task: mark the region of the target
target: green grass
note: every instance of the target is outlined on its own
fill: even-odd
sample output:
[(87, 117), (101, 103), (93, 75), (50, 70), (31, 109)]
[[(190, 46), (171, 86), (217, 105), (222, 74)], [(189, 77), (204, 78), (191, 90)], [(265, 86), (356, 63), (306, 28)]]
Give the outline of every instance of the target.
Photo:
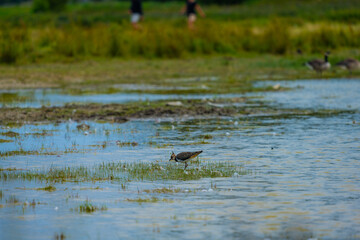
[(208, 18), (199, 20), (196, 31), (187, 31), (185, 18), (177, 13), (183, 3), (178, 2), (166, 3), (145, 3), (146, 15), (146, 21), (142, 24), (143, 28), (142, 32), (134, 31), (130, 26), (127, 13), (128, 3), (113, 2), (70, 5), (67, 11), (60, 13), (54, 13), (32, 14), (29, 6), (0, 8), (0, 22), (3, 26), (0, 31), (0, 62), (8, 64), (19, 64), (44, 62), (73, 61), (81, 61), (89, 59), (108, 58), (123, 58), (127, 59), (142, 58), (152, 59), (157, 58), (184, 58), (222, 54), (238, 56), (248, 52), (288, 55), (300, 48), (306, 53), (321, 53), (327, 50), (338, 50), (349, 48), (357, 48), (360, 44), (359, 1), (353, 0), (343, 1), (339, 0), (315, 1), (290, 1), (279, 0), (270, 2), (263, 0), (247, 4), (231, 6), (204, 6), (205, 10), (208, 14)]
[(0, 180), (4, 181), (21, 180), (47, 182), (78, 182), (89, 181), (93, 182), (100, 181), (117, 181), (122, 183), (126, 183), (130, 181), (148, 181), (171, 180), (180, 180), (184, 181), (191, 180), (197, 180), (203, 178), (232, 177), (235, 172), (241, 175), (250, 173), (240, 166), (226, 162), (204, 162), (196, 161), (190, 165), (185, 172), (183, 169), (183, 165), (177, 166), (169, 162), (165, 164), (155, 163), (143, 163), (139, 162), (135, 163), (122, 163), (120, 162), (106, 163), (92, 167), (87, 167), (83, 166), (59, 168), (52, 168), (44, 170), (31, 170), (25, 171), (21, 170), (15, 171), (8, 171), (5, 169), (0, 172)]
[(0, 93), (0, 102), (3, 103), (7, 104), (15, 102), (24, 102), (28, 101), (32, 99), (30, 96), (21, 96), (17, 93)]
[(56, 191), (56, 188), (54, 186), (50, 185), (47, 186), (42, 188), (36, 188), (36, 190), (41, 191), (46, 191), (51, 192)]
[[(345, 1), (339, 0), (306, 1), (302, 0), (295, 0), (291, 1), (281, 0), (274, 0), (270, 1), (264, 0), (250, 1), (244, 4), (223, 6), (211, 5), (206, 5), (206, 1), (200, 1), (200, 3), (207, 14), (208, 18), (224, 21), (231, 19), (236, 20), (259, 19), (260, 22), (265, 20), (274, 15), (293, 19), (324, 20), (340, 21), (347, 22), (359, 20), (359, 13), (360, 3), (355, 0), (349, 0)], [(104, 1), (104, 2), (77, 4), (68, 4), (66, 11), (58, 13), (32, 13), (30, 4), (26, 4), (15, 7), (4, 7), (0, 8), (0, 19), (4, 21), (10, 22), (16, 26), (24, 22), (34, 25), (40, 25), (49, 24), (60, 25), (72, 22), (86, 26), (90, 26), (95, 23), (100, 22), (128, 22), (128, 14), (129, 2), (123, 1)], [(146, 20), (151, 21), (162, 19), (183, 19), (184, 17), (179, 14), (180, 8), (184, 5), (183, 1), (171, 1), (166, 3), (152, 2), (143, 2)]]
[(322, 53), (327, 50), (335, 50), (347, 48), (355, 48), (360, 46), (360, 27), (358, 23), (348, 24), (325, 22), (305, 23), (293, 25), (288, 23), (287, 19), (275, 18), (264, 25), (250, 26), (244, 23), (235, 21), (227, 22), (219, 22), (212, 20), (207, 20), (203, 22), (199, 22), (197, 31), (190, 32), (183, 27), (177, 27), (178, 22), (144, 23), (144, 31), (136, 32), (127, 26), (115, 23), (109, 24), (100, 23), (89, 28), (73, 25), (60, 28), (49, 26), (45, 28), (3, 28), (0, 34), (0, 62), (9, 64), (16, 63), (21, 64), (35, 62), (74, 61), (100, 58), (145, 58), (149, 59), (160, 58), (183, 58), (221, 54), (237, 56), (249, 52), (264, 54), (289, 54), (301, 48), (305, 53)]
[(21, 156), (36, 155), (49, 156), (60, 155), (70, 153), (86, 153), (91, 151), (95, 151), (97, 149), (77, 149), (74, 147), (67, 149), (63, 151), (48, 151), (50, 150), (46, 148), (42, 148), (35, 150), (25, 150), (20, 147), (20, 149), (19, 150), (5, 151), (0, 151), (0, 159), (3, 158), (5, 158), (13, 156)]
[(90, 201), (86, 200), (86, 201), (77, 207), (78, 208), (72, 209), (80, 213), (92, 213), (96, 211), (106, 211), (107, 209), (108, 208), (104, 205), (103, 205), (100, 207), (93, 204)]
[[(253, 81), (271, 80), (307, 79), (322, 78), (335, 78), (350, 77), (348, 72), (335, 67), (336, 62), (349, 57), (360, 58), (360, 52), (356, 49), (332, 51), (329, 60), (333, 66), (331, 70), (324, 72), (321, 76), (305, 67), (304, 62), (316, 58), (323, 58), (322, 53), (297, 55), (293, 54), (281, 56), (265, 54), (247, 53), (237, 57), (214, 56), (183, 59), (139, 59), (135, 60), (113, 59), (103, 59), (66, 63), (27, 64), (19, 66), (0, 65), (1, 78), (0, 79), (0, 88), (19, 88), (52, 87), (62, 88), (64, 94), (88, 95), (93, 94), (108, 94), (109, 89), (113, 92), (133, 92), (162, 94), (171, 94), (228, 93), (232, 92), (239, 93), (267, 90), (265, 88), (253, 88)], [(143, 84), (153, 86), (152, 88), (145, 88), (129, 89), (116, 84)], [(360, 71), (354, 71), (352, 77), (360, 76)]]

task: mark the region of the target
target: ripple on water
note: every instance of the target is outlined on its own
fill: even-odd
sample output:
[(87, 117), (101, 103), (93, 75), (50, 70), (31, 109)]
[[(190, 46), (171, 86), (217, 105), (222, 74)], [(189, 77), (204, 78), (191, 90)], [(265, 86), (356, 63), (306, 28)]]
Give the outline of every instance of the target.
[[(0, 138), (14, 141), (1, 143), (1, 153), (11, 152), (15, 154), (0, 158), (0, 168), (43, 168), (101, 164), (105, 162), (159, 162), (163, 167), (170, 163), (173, 167), (184, 168), (168, 161), (171, 152), (203, 150), (199, 164), (204, 166), (208, 161), (229, 162), (241, 165), (248, 171), (245, 175), (186, 181), (164, 180), (160, 181), (134, 180), (123, 185), (114, 181), (53, 183), (56, 191), (35, 190), (49, 186), (49, 182), (25, 181), (3, 181), (0, 194), (0, 232), (4, 239), (53, 238), (55, 233), (63, 233), (70, 238), (145, 238), (167, 239), (172, 238), (194, 239), (205, 238), (215, 239), (224, 238), (257, 239), (303, 239), (316, 238), (333, 239), (354, 238), (359, 235), (360, 212), (359, 141), (360, 125), (351, 123), (355, 119), (360, 119), (360, 113), (351, 113), (321, 117), (307, 116), (286, 119), (263, 116), (241, 117), (224, 119), (180, 120), (176, 122), (176, 127), (172, 128), (173, 122), (133, 121), (121, 124), (86, 122), (91, 126), (87, 134), (76, 128), (77, 123), (27, 125), (0, 129), (1, 134), (11, 131), (18, 133)], [(339, 102), (329, 107), (344, 107), (351, 98), (341, 96), (354, 94), (352, 100), (360, 94), (347, 90), (347, 83), (337, 80), (324, 83), (323, 89), (333, 88)], [(271, 99), (285, 99), (284, 105), (306, 107), (296, 96), (302, 95), (298, 91), (307, 91), (308, 86), (295, 91), (265, 94)], [(96, 211), (90, 214), (73, 211), (88, 200), (95, 206), (106, 205), (107, 211)], [(316, 108), (331, 103), (317, 99), (310, 91), (302, 96)], [(315, 89), (320, 86), (321, 81), (308, 82)], [(153, 190), (163, 188), (178, 190), (159, 192)], [(349, 80), (349, 85), (357, 86), (358, 82)], [(196, 163), (190, 163), (189, 169), (195, 168)], [(207, 144), (199, 143), (206, 137)], [(229, 125), (229, 120), (239, 123)], [(137, 141), (137, 145), (125, 144)], [(25, 204), (34, 201), (35, 205)], [(357, 106), (353, 100), (352, 107)], [(281, 96), (288, 93), (288, 97)]]

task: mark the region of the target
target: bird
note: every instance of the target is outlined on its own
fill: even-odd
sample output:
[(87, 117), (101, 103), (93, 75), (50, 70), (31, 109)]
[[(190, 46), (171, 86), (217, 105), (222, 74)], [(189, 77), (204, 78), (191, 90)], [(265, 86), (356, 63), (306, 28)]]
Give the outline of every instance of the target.
[(176, 155), (175, 154), (173, 151), (172, 153), (169, 161), (173, 161), (178, 162), (185, 163), (185, 167), (184, 170), (186, 169), (188, 165), (187, 162), (196, 157), (203, 152), (201, 149), (201, 151), (189, 152), (182, 152)]
[(360, 62), (358, 60), (351, 58), (347, 58), (349, 59), (346, 59), (337, 63), (336, 66), (338, 66), (344, 69), (350, 70), (349, 71), (351, 75), (351, 71), (356, 69), (360, 69)]
[(328, 69), (330, 69), (331, 65), (329, 61), (328, 62), (328, 57), (330, 53), (330, 52), (327, 51), (324, 55), (324, 60), (317, 59), (311, 60), (305, 63), (306, 66), (312, 70), (314, 70), (319, 73), (323, 73), (321, 72)]

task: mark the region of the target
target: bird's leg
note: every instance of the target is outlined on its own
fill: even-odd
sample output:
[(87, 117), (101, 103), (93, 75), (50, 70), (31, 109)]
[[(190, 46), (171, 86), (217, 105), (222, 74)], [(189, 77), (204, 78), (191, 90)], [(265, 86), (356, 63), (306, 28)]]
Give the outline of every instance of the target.
[(186, 169), (188, 165), (186, 161), (185, 163), (185, 166), (184, 171)]

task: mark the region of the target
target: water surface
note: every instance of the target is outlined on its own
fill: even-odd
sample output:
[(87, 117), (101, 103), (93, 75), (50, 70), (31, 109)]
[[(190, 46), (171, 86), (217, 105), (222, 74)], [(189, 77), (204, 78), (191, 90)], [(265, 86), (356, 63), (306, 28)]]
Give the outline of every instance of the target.
[[(0, 160), (0, 167), (5, 168), (39, 169), (43, 168), (86, 165), (90, 166), (104, 162), (159, 162), (164, 165), (171, 164), (168, 160), (171, 152), (203, 150), (200, 159), (203, 165), (211, 161), (231, 162), (248, 170), (249, 174), (224, 178), (209, 178), (193, 181), (132, 181), (124, 188), (117, 182), (67, 182), (54, 184), (57, 190), (53, 192), (39, 191), (30, 188), (45, 187), (49, 183), (32, 181), (1, 181), (2, 195), (0, 213), (0, 229), (1, 239), (50, 239), (56, 234), (64, 233), (68, 239), (121, 239), (125, 238), (166, 239), (178, 238), (187, 239), (311, 239), (357, 239), (360, 235), (360, 157), (360, 125), (358, 81), (354, 80), (322, 81), (279, 82), (285, 86), (303, 86), (292, 91), (263, 93), (264, 99), (274, 106), (309, 109), (354, 109), (353, 113), (323, 116), (293, 116), (281, 118), (277, 116), (251, 116), (199, 119), (136, 120), (120, 124), (88, 122), (90, 129), (85, 131), (76, 129), (77, 123), (71, 121), (55, 125), (51, 124), (29, 125), (0, 129), (2, 133), (12, 131), (20, 134), (15, 137), (0, 136), (0, 138), (14, 141), (9, 143), (1, 143), (1, 152), (25, 151), (14, 156), (3, 156)], [(98, 206), (106, 205), (107, 211), (97, 211), (91, 214), (72, 211), (87, 200)], [(176, 193), (148, 193), (144, 191), (163, 187), (182, 190)], [(140, 203), (127, 200), (148, 199), (155, 197), (157, 201)], [(9, 204), (9, 198), (13, 195), (19, 200), (20, 204)], [(33, 207), (23, 204), (34, 199), (40, 203)], [(35, 149), (38, 153), (24, 154)]]

